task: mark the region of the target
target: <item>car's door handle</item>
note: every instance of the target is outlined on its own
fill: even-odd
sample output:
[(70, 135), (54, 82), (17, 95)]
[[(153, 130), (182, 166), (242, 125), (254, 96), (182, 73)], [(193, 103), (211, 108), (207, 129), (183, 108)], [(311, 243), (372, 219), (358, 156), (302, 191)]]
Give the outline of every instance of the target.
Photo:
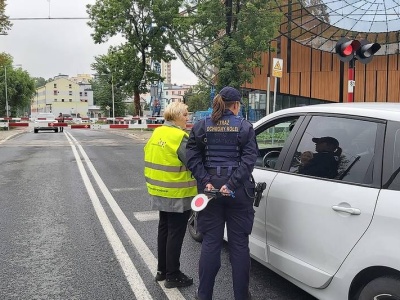
[(335, 211), (348, 213), (354, 215), (359, 215), (361, 214), (361, 210), (356, 208), (348, 207), (346, 207), (334, 205), (333, 207), (332, 205), (332, 209)]

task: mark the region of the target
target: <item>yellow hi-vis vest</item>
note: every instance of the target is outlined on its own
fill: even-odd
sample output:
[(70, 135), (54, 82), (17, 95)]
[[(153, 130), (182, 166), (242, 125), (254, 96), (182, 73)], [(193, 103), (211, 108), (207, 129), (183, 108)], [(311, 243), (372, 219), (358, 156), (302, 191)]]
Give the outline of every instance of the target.
[(191, 173), (178, 158), (177, 151), (181, 143), (184, 136), (189, 136), (186, 132), (178, 128), (164, 125), (155, 129), (151, 137), (144, 148), (145, 155), (144, 157), (145, 163), (144, 174), (149, 195), (158, 196), (168, 198), (181, 198), (192, 197), (197, 194), (196, 181), (192, 178)]

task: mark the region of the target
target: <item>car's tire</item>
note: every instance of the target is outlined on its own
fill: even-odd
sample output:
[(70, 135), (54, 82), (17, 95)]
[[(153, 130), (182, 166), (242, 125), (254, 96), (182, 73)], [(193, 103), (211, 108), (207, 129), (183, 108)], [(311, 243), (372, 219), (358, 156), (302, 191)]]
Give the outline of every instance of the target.
[(364, 286), (361, 290), (356, 300), (370, 300), (374, 299), (379, 300), (387, 299), (400, 300), (400, 276), (396, 276), (390, 275), (392, 276), (386, 276), (377, 278), (371, 281)]
[(34, 133), (38, 133), (38, 130), (36, 129), (34, 129)]
[(197, 217), (198, 213), (193, 211), (189, 219), (188, 224), (188, 229), (191, 236), (194, 240), (201, 243), (203, 239), (203, 235), (197, 230)]
[(54, 129), (54, 132), (57, 133), (58, 133), (58, 129)]

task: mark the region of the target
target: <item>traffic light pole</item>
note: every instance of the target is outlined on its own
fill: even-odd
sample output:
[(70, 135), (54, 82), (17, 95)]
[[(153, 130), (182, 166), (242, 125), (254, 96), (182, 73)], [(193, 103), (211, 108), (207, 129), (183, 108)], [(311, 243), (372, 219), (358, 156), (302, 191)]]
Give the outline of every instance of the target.
[(348, 76), (348, 102), (353, 102), (354, 100), (354, 95), (355, 77), (355, 60), (354, 58), (349, 61)]
[[(365, 39), (360, 41), (342, 37), (337, 42), (335, 46), (335, 51), (339, 58), (343, 62), (349, 62), (348, 75), (348, 102), (354, 102), (355, 72), (355, 61), (357, 60), (362, 63), (365, 64), (369, 63), (372, 59), (375, 53), (381, 48), (380, 44), (376, 43), (370, 43)], [(340, 80), (341, 84), (344, 83), (343, 79)], [(341, 77), (343, 78), (343, 73), (341, 73)], [(343, 87), (341, 90), (345, 89)]]

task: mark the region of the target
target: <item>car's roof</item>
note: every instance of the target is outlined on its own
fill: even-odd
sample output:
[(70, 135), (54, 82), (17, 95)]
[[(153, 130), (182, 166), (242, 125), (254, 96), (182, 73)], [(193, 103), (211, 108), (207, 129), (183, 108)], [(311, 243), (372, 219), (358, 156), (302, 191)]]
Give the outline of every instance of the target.
[(312, 105), (305, 106), (285, 109), (272, 113), (258, 121), (253, 125), (255, 126), (266, 121), (268, 119), (269, 119), (286, 114), (295, 113), (333, 113), (343, 115), (348, 115), (369, 117), (378, 119), (387, 120), (400, 121), (400, 103), (385, 103), (365, 102), (359, 103), (336, 103)]

